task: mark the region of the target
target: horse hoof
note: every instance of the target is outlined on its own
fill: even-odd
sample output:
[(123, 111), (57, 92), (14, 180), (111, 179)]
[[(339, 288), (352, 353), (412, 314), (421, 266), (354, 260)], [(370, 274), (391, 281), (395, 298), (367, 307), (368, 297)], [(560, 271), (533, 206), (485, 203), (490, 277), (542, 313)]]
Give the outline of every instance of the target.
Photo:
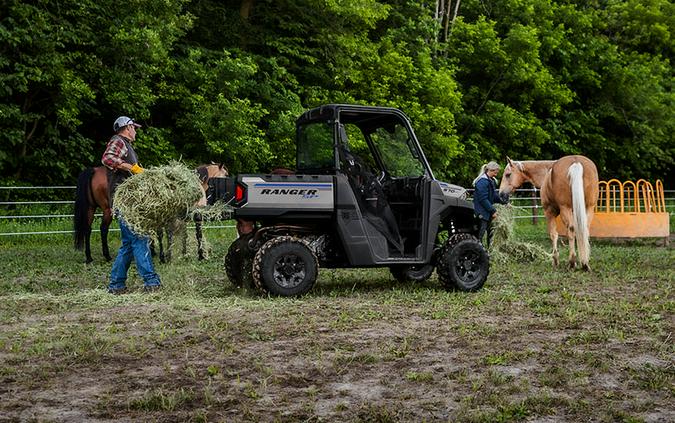
[(583, 268), (581, 269), (587, 272), (590, 272), (591, 270), (590, 266), (588, 265), (590, 264), (583, 264), (581, 268)]

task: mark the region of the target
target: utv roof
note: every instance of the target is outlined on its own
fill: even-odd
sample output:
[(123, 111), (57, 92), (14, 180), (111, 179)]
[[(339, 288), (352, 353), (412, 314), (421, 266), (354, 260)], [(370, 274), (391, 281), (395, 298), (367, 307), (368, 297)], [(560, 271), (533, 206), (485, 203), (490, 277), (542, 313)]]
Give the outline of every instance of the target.
[(408, 117), (399, 109), (388, 107), (372, 106), (349, 104), (327, 104), (309, 110), (304, 113), (298, 118), (297, 123), (300, 124), (318, 121), (328, 121), (340, 119), (346, 123), (352, 120), (350, 116), (358, 120), (363, 117), (363, 114), (386, 115), (396, 115), (408, 121)]

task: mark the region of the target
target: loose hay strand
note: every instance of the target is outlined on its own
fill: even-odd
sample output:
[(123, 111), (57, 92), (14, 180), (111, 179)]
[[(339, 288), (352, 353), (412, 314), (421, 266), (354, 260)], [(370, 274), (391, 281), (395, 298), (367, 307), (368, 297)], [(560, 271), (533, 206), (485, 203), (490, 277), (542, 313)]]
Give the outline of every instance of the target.
[(505, 262), (514, 260), (520, 262), (531, 262), (537, 260), (543, 260), (551, 258), (551, 254), (538, 245), (517, 240), (514, 233), (515, 215), (515, 208), (509, 205), (503, 205), (495, 204), (497, 211), (496, 216), (492, 223), (493, 236), (492, 237), (492, 243), (490, 248), (491, 258), (499, 262)]

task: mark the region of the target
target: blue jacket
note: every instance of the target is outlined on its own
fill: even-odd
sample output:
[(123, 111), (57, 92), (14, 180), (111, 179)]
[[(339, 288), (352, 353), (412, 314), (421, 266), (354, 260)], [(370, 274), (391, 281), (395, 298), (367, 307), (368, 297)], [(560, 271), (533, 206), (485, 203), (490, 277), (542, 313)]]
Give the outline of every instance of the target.
[(475, 212), (481, 219), (490, 221), (492, 215), (496, 210), (493, 204), (496, 203), (504, 203), (501, 199), (497, 190), (495, 179), (489, 178), (485, 173), (476, 181), (473, 199), (473, 201)]

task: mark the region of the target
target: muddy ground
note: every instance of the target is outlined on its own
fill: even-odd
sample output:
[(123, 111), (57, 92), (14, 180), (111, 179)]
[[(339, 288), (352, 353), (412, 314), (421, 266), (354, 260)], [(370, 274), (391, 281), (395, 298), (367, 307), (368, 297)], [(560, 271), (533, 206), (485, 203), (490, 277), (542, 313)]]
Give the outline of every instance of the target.
[(160, 293), (143, 294), (138, 279), (130, 281), (131, 294), (113, 297), (103, 290), (109, 264), (69, 266), (58, 250), (32, 248), (9, 259), (3, 256), (3, 293), (0, 297), (0, 421), (108, 422), (141, 421), (207, 421), (490, 422), (497, 421), (572, 422), (584, 421), (675, 422), (674, 313), (675, 254), (672, 246), (595, 244), (592, 273), (550, 268), (550, 263), (494, 264), (486, 286), (478, 293), (445, 292), (434, 276), (422, 284), (396, 283), (386, 270), (323, 271), (311, 294), (299, 299), (267, 298), (229, 286), (220, 261), (204, 264), (181, 262), (160, 268), (165, 287)]

